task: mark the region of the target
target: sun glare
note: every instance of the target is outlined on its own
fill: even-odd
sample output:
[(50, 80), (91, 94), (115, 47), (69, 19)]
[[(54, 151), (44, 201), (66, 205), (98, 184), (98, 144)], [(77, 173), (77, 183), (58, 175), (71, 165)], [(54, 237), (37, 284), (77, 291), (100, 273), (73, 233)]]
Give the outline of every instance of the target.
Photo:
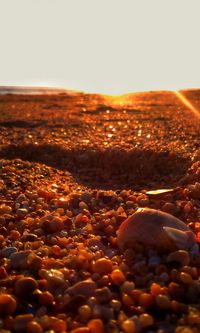
[(195, 107), (194, 106), (180, 91), (174, 91), (175, 94), (178, 98), (189, 110), (193, 112), (193, 113), (196, 117), (200, 118), (200, 114), (199, 110)]

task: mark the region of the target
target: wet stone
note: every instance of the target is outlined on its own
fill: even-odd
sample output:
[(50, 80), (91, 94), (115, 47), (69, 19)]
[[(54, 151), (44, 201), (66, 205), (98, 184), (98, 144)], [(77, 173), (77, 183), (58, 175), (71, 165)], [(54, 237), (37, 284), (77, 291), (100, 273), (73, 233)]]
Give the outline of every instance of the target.
[(38, 238), (39, 237), (35, 234), (29, 233), (30, 234), (23, 235), (21, 239), (24, 241), (28, 241), (32, 242), (37, 240)]
[(36, 280), (31, 277), (23, 277), (16, 281), (14, 288), (15, 292), (16, 295), (20, 297), (27, 296), (27, 297), (37, 288), (37, 284)]
[(14, 320), (14, 330), (20, 332), (24, 330), (26, 330), (28, 323), (33, 320), (33, 315), (31, 314), (24, 314), (22, 315), (17, 315)]
[(20, 251), (16, 253), (12, 253), (10, 256), (11, 263), (11, 267), (15, 269), (22, 269), (27, 268), (28, 264), (27, 261), (28, 256), (33, 252), (30, 250), (26, 250), (24, 251)]
[(18, 208), (16, 212), (17, 215), (22, 218), (23, 217), (28, 214), (28, 210), (25, 208)]
[(14, 297), (8, 294), (1, 294), (0, 297), (0, 311), (1, 315), (9, 315), (16, 311), (17, 303)]
[(108, 302), (111, 300), (112, 296), (112, 294), (109, 288), (108, 287), (104, 287), (100, 289), (96, 289), (95, 292), (95, 296), (97, 300), (101, 303)]
[(74, 285), (72, 287), (68, 288), (68, 293), (71, 295), (79, 295), (89, 297), (94, 295), (96, 288), (96, 283), (94, 281), (90, 280), (86, 280), (84, 281), (78, 282)]
[(179, 251), (175, 251), (169, 254), (167, 258), (167, 262), (169, 263), (176, 262), (182, 266), (184, 266), (189, 265), (190, 261), (190, 257), (187, 251), (183, 250), (177, 250)]
[(16, 247), (4, 247), (6, 248), (2, 249), (2, 255), (7, 258), (9, 258), (12, 254), (17, 252), (18, 251)]
[(62, 272), (56, 269), (52, 269), (48, 270), (41, 270), (43, 271), (39, 274), (48, 281), (49, 285), (55, 288), (56, 287), (63, 285), (65, 281), (64, 276)]
[(93, 269), (95, 273), (98, 273), (102, 275), (109, 273), (111, 273), (113, 265), (112, 267), (112, 261), (109, 259), (103, 258), (99, 258), (101, 259), (98, 259), (95, 263), (93, 267)]

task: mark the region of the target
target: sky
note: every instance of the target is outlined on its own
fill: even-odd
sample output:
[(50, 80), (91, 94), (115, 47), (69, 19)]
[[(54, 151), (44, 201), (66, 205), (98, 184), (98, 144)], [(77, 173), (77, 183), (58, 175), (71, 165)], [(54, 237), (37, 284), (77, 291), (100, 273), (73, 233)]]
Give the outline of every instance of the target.
[(50, 86), (116, 95), (130, 92), (151, 90), (191, 88), (200, 88), (200, 45), (199, 41), (200, 25), (200, 0), (195, 0), (0, 0), (0, 85)]

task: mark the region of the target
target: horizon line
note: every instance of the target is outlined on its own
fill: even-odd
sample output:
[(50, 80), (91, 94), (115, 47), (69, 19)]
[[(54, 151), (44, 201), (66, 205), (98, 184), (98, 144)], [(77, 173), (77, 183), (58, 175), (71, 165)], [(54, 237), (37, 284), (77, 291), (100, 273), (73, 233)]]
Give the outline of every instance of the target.
[(16, 94), (14, 91), (15, 89), (20, 91), (20, 89), (23, 90), (39, 90), (44, 91), (42, 90), (57, 91), (63, 93), (67, 92), (70, 93), (91, 94), (95, 94), (113, 97), (118, 97), (126, 95), (133, 94), (149, 92), (167, 92), (182, 91), (195, 90), (199, 90), (200, 88), (200, 87), (193, 87), (174, 89), (163, 88), (159, 89), (154, 89), (134, 90), (130, 90), (126, 92), (116, 93), (114, 94), (94, 91), (84, 90), (74, 89), (61, 86), (51, 86), (31, 85), (22, 85), (18, 84), (20, 85), (0, 85), (0, 93), (2, 93), (2, 90), (8, 90), (7, 94)]

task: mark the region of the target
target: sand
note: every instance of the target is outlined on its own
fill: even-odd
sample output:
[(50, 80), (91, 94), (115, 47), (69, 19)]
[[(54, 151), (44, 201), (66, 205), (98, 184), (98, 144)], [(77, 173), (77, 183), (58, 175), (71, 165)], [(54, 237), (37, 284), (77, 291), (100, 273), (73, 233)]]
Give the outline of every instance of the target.
[[(147, 207), (162, 210), (179, 218), (191, 227), (199, 240), (200, 236), (200, 157), (199, 142), (200, 118), (172, 92), (163, 91), (125, 95), (115, 99), (108, 96), (83, 94), (35, 95), (0, 95), (0, 259), (1, 263), (0, 278), (0, 318), (0, 329), (4, 332), (113, 332), (178, 332), (199, 332), (200, 257), (190, 257), (186, 265), (174, 262), (167, 264), (169, 254), (159, 254), (152, 250), (138, 254), (131, 250), (120, 253), (116, 240), (116, 233), (121, 223), (139, 207)], [(183, 92), (195, 108), (200, 110), (200, 90)], [(105, 272), (95, 270), (95, 262), (105, 258)], [(83, 280), (90, 281), (91, 293), (87, 294), (87, 286), (76, 286)], [(168, 192), (148, 192), (159, 189), (173, 189)]]

